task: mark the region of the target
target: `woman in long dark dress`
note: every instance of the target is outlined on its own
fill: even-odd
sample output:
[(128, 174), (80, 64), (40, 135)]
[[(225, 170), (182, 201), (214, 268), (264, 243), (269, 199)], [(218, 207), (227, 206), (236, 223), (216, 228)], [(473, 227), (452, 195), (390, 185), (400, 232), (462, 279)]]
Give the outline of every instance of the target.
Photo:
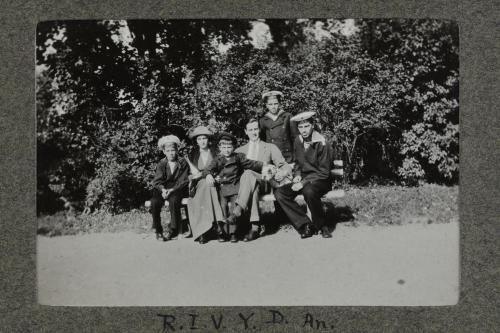
[(207, 167), (216, 155), (215, 151), (210, 147), (209, 142), (212, 135), (211, 131), (207, 128), (203, 126), (199, 126), (192, 131), (189, 135), (191, 139), (196, 141), (198, 148), (189, 158), (192, 175), (189, 176), (191, 181), (190, 188), (191, 195), (193, 194), (188, 203), (188, 212), (190, 224), (194, 239), (204, 245), (208, 240), (207, 234), (211, 229), (213, 224), (224, 220), (218, 196), (216, 187), (212, 184), (207, 183), (205, 179), (201, 178), (201, 171)]

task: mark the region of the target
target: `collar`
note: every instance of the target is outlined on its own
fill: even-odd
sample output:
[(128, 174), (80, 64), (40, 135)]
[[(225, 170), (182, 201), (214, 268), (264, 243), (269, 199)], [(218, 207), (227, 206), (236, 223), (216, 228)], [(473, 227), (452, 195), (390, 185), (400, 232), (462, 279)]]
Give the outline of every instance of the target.
[[(313, 130), (311, 139), (310, 143), (319, 142), (321, 142), (323, 146), (324, 145), (326, 144), (326, 140), (324, 136), (323, 136), (318, 132), (314, 130)], [(300, 135), (299, 134), (299, 138), (301, 142), (302, 144), (304, 141), (303, 137)]]
[(248, 143), (250, 145), (252, 144), (259, 145), (261, 141), (259, 137), (256, 141), (253, 141), (249, 140)]
[(285, 111), (281, 110), (275, 115), (274, 115), (269, 112), (266, 113), (266, 117), (267, 117), (274, 121), (278, 119), (280, 115), (282, 115), (284, 112)]

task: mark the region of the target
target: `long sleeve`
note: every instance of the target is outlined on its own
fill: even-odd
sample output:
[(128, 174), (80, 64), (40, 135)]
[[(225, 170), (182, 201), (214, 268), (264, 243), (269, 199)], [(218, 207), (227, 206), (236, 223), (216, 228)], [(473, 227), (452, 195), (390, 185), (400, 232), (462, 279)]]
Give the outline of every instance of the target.
[(332, 150), (330, 145), (327, 141), (324, 145), (322, 144), (318, 144), (318, 152), (317, 156), (318, 164), (318, 178), (325, 179), (330, 179), (330, 171), (332, 163)]
[(311, 182), (317, 180), (327, 180), (331, 178), (330, 174), (330, 170), (332, 161), (332, 150), (329, 143), (322, 144), (318, 142), (316, 149), (316, 159), (317, 163), (316, 168), (316, 172), (309, 173), (308, 175), (303, 178), (303, 183)]
[(302, 148), (298, 146), (301, 145), (302, 145), (300, 141), (296, 140), (294, 140), (293, 149), (294, 164), (292, 172), (294, 177), (301, 176), (301, 161), (297, 160), (299, 155), (297, 151)]
[(165, 185), (166, 179), (167, 174), (166, 176), (165, 164), (163, 160), (157, 164), (155, 174), (153, 181), (153, 187), (161, 191), (165, 188), (164, 183)]
[(240, 153), (238, 155), (240, 159), (240, 162), (243, 168), (245, 169), (249, 169), (257, 172), (261, 172), (262, 171), (263, 163), (264, 162), (253, 160), (248, 159), (244, 154)]

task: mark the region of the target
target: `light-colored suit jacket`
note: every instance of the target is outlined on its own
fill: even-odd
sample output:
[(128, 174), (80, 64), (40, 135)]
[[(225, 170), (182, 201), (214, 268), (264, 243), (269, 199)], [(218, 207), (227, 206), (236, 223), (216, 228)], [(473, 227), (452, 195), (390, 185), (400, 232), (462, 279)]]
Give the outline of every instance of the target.
[[(292, 166), (287, 163), (278, 147), (274, 144), (270, 143), (260, 140), (259, 143), (258, 156), (258, 160), (266, 164), (272, 164), (278, 168), (284, 175), (292, 175)], [(248, 152), (249, 147), (249, 143), (248, 143), (236, 149), (235, 152), (242, 153), (246, 155)]]

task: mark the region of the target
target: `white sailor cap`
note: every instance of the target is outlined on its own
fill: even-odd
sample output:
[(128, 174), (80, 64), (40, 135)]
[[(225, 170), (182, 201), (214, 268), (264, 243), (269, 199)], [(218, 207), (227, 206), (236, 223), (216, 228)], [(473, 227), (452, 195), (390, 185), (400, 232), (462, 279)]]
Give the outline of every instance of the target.
[(284, 94), (280, 91), (272, 90), (274, 91), (268, 91), (262, 94), (262, 98), (263, 100), (269, 97), (276, 96), (280, 96), (280, 98), (283, 98)]
[(307, 112), (302, 112), (290, 118), (291, 121), (299, 122), (305, 120), (307, 120), (313, 117), (316, 113), (313, 111), (305, 111)]

